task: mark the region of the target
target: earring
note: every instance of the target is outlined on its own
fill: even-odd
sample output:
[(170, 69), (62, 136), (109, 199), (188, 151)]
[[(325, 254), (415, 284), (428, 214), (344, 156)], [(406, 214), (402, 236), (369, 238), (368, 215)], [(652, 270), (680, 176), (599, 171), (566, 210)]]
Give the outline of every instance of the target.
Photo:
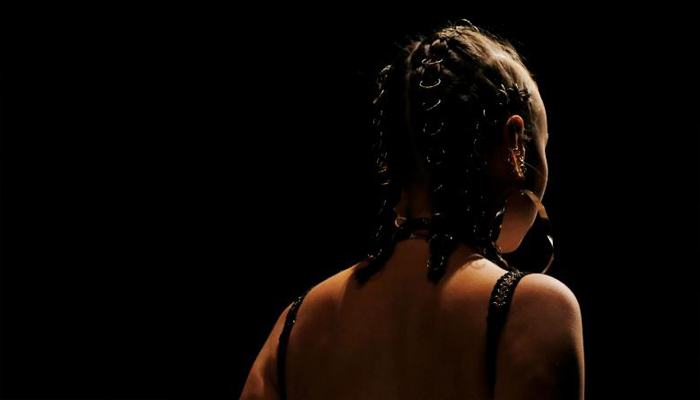
[(541, 273), (545, 274), (551, 266), (554, 259), (554, 248), (553, 237), (552, 233), (551, 226), (548, 215), (544, 206), (539, 198), (532, 191), (524, 189), (520, 189), (521, 194), (527, 195), (536, 207), (539, 218), (546, 223), (545, 236), (551, 248), (551, 254), (547, 263), (545, 267)]
[(521, 179), (525, 179), (525, 173), (527, 172), (524, 157), (524, 152), (522, 151), (516, 146), (516, 147), (511, 148), (506, 158), (508, 163), (512, 165), (517, 176)]

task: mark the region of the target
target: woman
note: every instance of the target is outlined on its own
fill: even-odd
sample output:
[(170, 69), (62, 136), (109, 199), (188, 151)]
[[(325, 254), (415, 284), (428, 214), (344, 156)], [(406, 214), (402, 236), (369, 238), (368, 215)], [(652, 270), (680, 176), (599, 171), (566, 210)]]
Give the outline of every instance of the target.
[[(543, 274), (522, 272), (507, 263), (501, 255), (516, 250), (533, 223), (538, 211), (545, 216), (541, 203), (548, 177), (545, 149), (548, 138), (546, 112), (536, 84), (511, 45), (464, 21), (410, 43), (396, 61), (380, 72), (375, 121), (379, 138), (374, 148), (383, 198), (375, 244), (367, 259), (335, 275), (309, 290), (282, 313), (250, 371), (241, 399), (584, 399), (584, 363), (581, 314), (576, 297), (562, 282)], [(538, 266), (521, 266), (530, 271)]]

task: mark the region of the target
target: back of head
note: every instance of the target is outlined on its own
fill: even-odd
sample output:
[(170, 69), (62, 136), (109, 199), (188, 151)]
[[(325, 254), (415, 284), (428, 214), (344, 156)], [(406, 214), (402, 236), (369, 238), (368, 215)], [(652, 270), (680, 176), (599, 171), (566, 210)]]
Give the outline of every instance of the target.
[(382, 267), (391, 254), (399, 229), (394, 223), (394, 207), (400, 199), (402, 189), (414, 184), (426, 184), (431, 200), (430, 246), (429, 277), (436, 282), (444, 272), (447, 258), (460, 242), (475, 246), (485, 257), (510, 270), (496, 243), (504, 208), (503, 200), (493, 189), (490, 161), (494, 150), (501, 143), (504, 122), (512, 115), (520, 115), (525, 123), (520, 139), (527, 147), (537, 126), (538, 108), (541, 103), (536, 85), (515, 49), (507, 42), (463, 20), (431, 34), (411, 41), (395, 61), (380, 72), (378, 79), (378, 94), (374, 102), (377, 111), (374, 123), (379, 134), (373, 149), (382, 190), (382, 199), (378, 225), (366, 267), (358, 271), (358, 278), (363, 282)]

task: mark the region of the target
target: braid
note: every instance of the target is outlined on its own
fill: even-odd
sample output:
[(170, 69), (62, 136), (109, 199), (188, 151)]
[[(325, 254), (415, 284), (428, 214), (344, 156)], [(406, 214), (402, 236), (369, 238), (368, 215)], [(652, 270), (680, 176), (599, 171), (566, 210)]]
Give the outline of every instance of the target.
[[(466, 21), (437, 32), (414, 43), (407, 49), (406, 56), (383, 69), (378, 78), (378, 94), (374, 101), (377, 112), (374, 122), (378, 132), (377, 141), (373, 147), (381, 191), (381, 205), (367, 265), (357, 271), (357, 277), (363, 282), (376, 273), (391, 256), (396, 241), (404, 238), (412, 220), (398, 227), (394, 223), (395, 214), (393, 208), (400, 198), (402, 184), (410, 180), (410, 173), (422, 165), (429, 175), (432, 218), (427, 226), (430, 255), (427, 265), (429, 279), (435, 283), (444, 275), (449, 257), (461, 242), (471, 244), (486, 258), (506, 269), (513, 270), (504, 259), (496, 241), (500, 232), (505, 206), (505, 199), (498, 205), (488, 194), (488, 155), (497, 143), (502, 125), (511, 114), (531, 115), (528, 92), (503, 65), (489, 59), (491, 47), (495, 46), (520, 63), (517, 54), (503, 43)], [(415, 153), (415, 162), (408, 161), (406, 153), (409, 146)], [(529, 118), (526, 118), (526, 140)]]
[(399, 200), (401, 192), (396, 180), (391, 178), (388, 162), (387, 142), (389, 140), (386, 133), (386, 105), (388, 95), (386, 85), (387, 78), (394, 67), (387, 65), (380, 73), (377, 80), (378, 94), (373, 103), (376, 109), (376, 113), (373, 123), (378, 132), (376, 141), (373, 147), (373, 153), (380, 191), (380, 205), (378, 213), (378, 223), (373, 236), (371, 248), (366, 258), (367, 266), (358, 271), (357, 276), (360, 282), (366, 282), (389, 259), (393, 251), (396, 233), (396, 227), (394, 223), (394, 216), (393, 207)]
[(408, 109), (413, 111), (411, 116), (419, 130), (418, 135), (418, 147), (423, 149), (424, 159), (430, 175), (430, 190), (432, 197), (433, 220), (430, 229), (429, 243), (430, 247), (430, 257), (428, 261), (428, 278), (435, 283), (444, 273), (449, 255), (457, 247), (458, 241), (449, 231), (447, 214), (448, 203), (452, 193), (452, 186), (445, 171), (447, 164), (446, 144), (444, 136), (446, 122), (445, 115), (447, 89), (450, 77), (445, 66), (450, 55), (446, 37), (437, 34), (420, 42), (409, 58), (409, 65), (414, 70), (413, 79), (408, 80), (409, 90), (413, 89), (413, 96), (409, 96), (415, 104), (410, 104)]

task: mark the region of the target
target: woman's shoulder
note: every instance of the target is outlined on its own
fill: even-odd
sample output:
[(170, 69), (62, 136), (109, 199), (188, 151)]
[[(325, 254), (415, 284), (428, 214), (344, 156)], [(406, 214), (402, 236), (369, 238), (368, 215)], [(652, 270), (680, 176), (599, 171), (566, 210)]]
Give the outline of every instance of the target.
[(580, 305), (573, 291), (564, 283), (552, 276), (540, 273), (527, 273), (520, 281), (514, 294), (513, 303), (513, 307), (517, 307), (522, 312), (535, 312), (540, 313), (545, 310), (553, 312), (559, 316), (563, 313), (570, 314), (580, 314)]
[(519, 359), (523, 360), (531, 355), (539, 357), (548, 352), (563, 352), (570, 351), (579, 339), (581, 331), (581, 312), (579, 303), (575, 295), (567, 285), (552, 276), (540, 273), (527, 273), (520, 281), (514, 291), (511, 305), (503, 333), (506, 345), (519, 354)]
[[(326, 320), (334, 317), (337, 310), (337, 303), (343, 290), (348, 284), (353, 275), (354, 268), (361, 263), (359, 263), (333, 274), (325, 279), (307, 289), (299, 308), (299, 314), (303, 314), (303, 316), (312, 316), (316, 321), (320, 318)], [(310, 321), (310, 318), (298, 318), (301, 320)]]
[(582, 398), (582, 385), (584, 373), (583, 337), (581, 311), (577, 298), (568, 286), (552, 276), (539, 273), (531, 273), (524, 276), (515, 289), (512, 301), (499, 343), (497, 362), (498, 367), (497, 376), (503, 377), (497, 389), (504, 399), (518, 393), (543, 392), (554, 391), (547, 385), (559, 382), (566, 382), (567, 389), (561, 389), (570, 394), (570, 398)]
[[(555, 277), (541, 273), (529, 272), (523, 269), (507, 270), (487, 259), (482, 259), (479, 268), (478, 276), (466, 276), (464, 280), (473, 280), (478, 279), (487, 287), (494, 289), (500, 284), (507, 284), (513, 286), (513, 307), (521, 309), (528, 312), (532, 308), (541, 310), (545, 307), (551, 307), (561, 310), (575, 311), (579, 310), (579, 303), (573, 291), (564, 283)], [(509, 277), (518, 279), (505, 279)]]
[[(517, 269), (512, 272), (503, 268), (489, 260), (484, 259), (472, 265), (474, 271), (468, 271), (455, 278), (450, 290), (459, 298), (468, 299), (471, 304), (477, 303), (482, 304), (489, 296), (492, 301), (500, 286), (508, 286), (506, 291), (511, 291), (510, 305), (507, 319), (525, 324), (572, 323), (581, 318), (580, 306), (577, 298), (573, 292), (565, 283), (554, 277), (541, 273), (527, 272)], [(522, 271), (522, 275), (515, 274)]]

